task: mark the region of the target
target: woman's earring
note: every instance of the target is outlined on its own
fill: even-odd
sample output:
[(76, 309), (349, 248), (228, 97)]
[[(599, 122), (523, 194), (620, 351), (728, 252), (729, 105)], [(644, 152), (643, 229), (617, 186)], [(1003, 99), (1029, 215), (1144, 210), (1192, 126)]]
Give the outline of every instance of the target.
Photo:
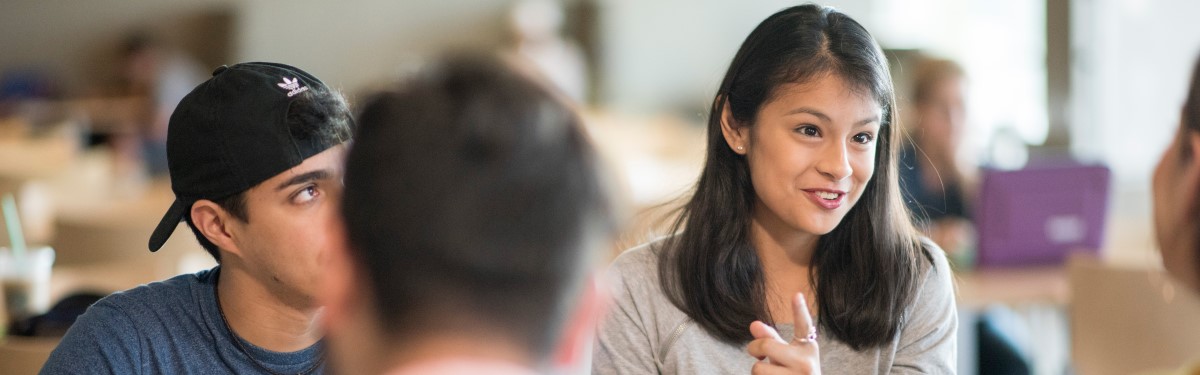
[(739, 145), (735, 148), (739, 151), (743, 151), (744, 149), (744, 147)]

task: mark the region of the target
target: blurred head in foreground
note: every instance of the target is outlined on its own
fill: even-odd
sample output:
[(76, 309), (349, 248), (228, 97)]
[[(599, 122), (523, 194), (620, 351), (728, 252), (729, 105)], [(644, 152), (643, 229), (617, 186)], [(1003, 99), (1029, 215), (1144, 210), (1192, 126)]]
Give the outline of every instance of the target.
[(423, 373), (450, 368), (463, 373), (487, 368), (489, 373), (525, 372), (546, 366), (553, 355), (585, 338), (597, 296), (586, 282), (593, 257), (605, 248), (615, 229), (592, 149), (576, 114), (548, 91), (504, 61), (488, 55), (460, 54), (446, 57), (395, 88), (375, 95), (366, 102), (358, 120), (360, 134), (347, 159), (343, 213), (348, 249), (331, 257), (331, 278), (325, 293), (326, 320), (334, 366), (347, 373), (376, 373), (399, 369)]
[(1197, 158), (1197, 153), (1200, 148), (1200, 60), (1193, 68), (1191, 81), (1181, 115), (1181, 121), (1175, 137), (1157, 165), (1153, 177), (1153, 202), (1156, 236), (1162, 253), (1163, 263), (1168, 273), (1195, 291), (1200, 293), (1200, 162)]

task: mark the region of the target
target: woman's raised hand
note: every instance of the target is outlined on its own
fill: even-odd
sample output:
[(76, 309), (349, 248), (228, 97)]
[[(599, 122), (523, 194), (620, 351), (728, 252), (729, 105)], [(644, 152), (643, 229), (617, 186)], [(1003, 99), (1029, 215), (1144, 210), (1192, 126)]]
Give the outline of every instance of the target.
[(808, 306), (802, 293), (797, 293), (792, 302), (794, 314), (795, 338), (790, 343), (783, 340), (775, 329), (760, 321), (754, 321), (750, 326), (750, 331), (755, 339), (748, 344), (747, 348), (748, 354), (760, 360), (752, 367), (752, 374), (758, 375), (775, 374), (821, 374), (818, 342), (816, 340), (816, 328), (809, 313)]

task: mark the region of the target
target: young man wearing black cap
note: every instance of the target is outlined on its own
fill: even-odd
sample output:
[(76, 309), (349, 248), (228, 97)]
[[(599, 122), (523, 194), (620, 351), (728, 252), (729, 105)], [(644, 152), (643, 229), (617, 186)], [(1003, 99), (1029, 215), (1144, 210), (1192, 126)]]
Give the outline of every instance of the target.
[(221, 264), (212, 270), (181, 276), (116, 293), (96, 303), (78, 319), (51, 356), (41, 373), (224, 373), (303, 374), (322, 373), (324, 366), (317, 317), (319, 308), (315, 296), (327, 250), (343, 244), (336, 221), (342, 187), (343, 155), (352, 130), (352, 120), (343, 98), (314, 77), (292, 66), (269, 63), (245, 63), (216, 69), (211, 78), (186, 95), (170, 118), (168, 134), (168, 163), (176, 200), (152, 235), (148, 247), (156, 252), (182, 220), (188, 224), (202, 245)]

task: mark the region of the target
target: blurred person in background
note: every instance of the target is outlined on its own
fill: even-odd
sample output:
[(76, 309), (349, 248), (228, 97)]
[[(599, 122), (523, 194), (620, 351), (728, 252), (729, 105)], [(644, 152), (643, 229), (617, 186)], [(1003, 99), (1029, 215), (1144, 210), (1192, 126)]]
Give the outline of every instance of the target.
[[(1200, 293), (1200, 155), (1200, 67), (1200, 58), (1194, 65), (1186, 99), (1181, 112), (1181, 119), (1176, 134), (1155, 168), (1152, 179), (1153, 204), (1155, 236), (1161, 251), (1163, 265), (1169, 275), (1194, 293)], [(1193, 363), (1180, 370), (1177, 374), (1200, 374), (1200, 358)]]
[(740, 46), (714, 98), (708, 121), (707, 161), (693, 195), (683, 208), (671, 236), (624, 252), (612, 265), (614, 307), (599, 330), (593, 367), (596, 374), (725, 374), (914, 373), (953, 373), (956, 363), (957, 314), (951, 271), (941, 248), (919, 236), (900, 197), (896, 159), (901, 134), (896, 130), (894, 90), (886, 59), (873, 37), (857, 21), (832, 8), (811, 4), (784, 9), (761, 22)]
[(42, 369), (42, 374), (109, 373), (125, 374), (192, 373), (316, 374), (325, 369), (316, 297), (330, 249), (343, 243), (337, 231), (337, 209), (342, 193), (343, 155), (352, 132), (352, 119), (344, 98), (312, 75), (291, 66), (272, 63), (247, 63), (218, 67), (211, 78), (187, 94), (171, 116), (167, 152), (175, 200), (150, 238), (149, 249), (156, 252), (183, 221), (220, 265), (195, 274), (187, 274), (110, 295), (90, 307), (67, 332)]
[(562, 6), (559, 2), (550, 0), (521, 0), (516, 3), (510, 12), (509, 25), (515, 39), (514, 53), (529, 61), (539, 74), (555, 88), (577, 103), (584, 103), (588, 92), (587, 82), (587, 65), (582, 52), (578, 45), (562, 36), (561, 31), (565, 17)]
[(348, 244), (332, 254), (322, 301), (332, 364), (341, 374), (529, 374), (552, 369), (555, 357), (578, 350), (590, 340), (598, 314), (598, 293), (586, 282), (593, 262), (610, 244), (615, 227), (595, 155), (576, 114), (551, 93), (494, 56), (459, 53), (446, 58), (401, 85), (368, 99), (358, 119), (359, 132), (347, 160), (343, 214)]
[(950, 255), (952, 260), (959, 261), (973, 247), (974, 235), (969, 206), (975, 200), (969, 179), (974, 174), (961, 167), (957, 156), (966, 125), (965, 74), (959, 65), (950, 60), (925, 57), (920, 59), (915, 69), (911, 97), (913, 107), (907, 112), (910, 116), (908, 134), (913, 142), (904, 142), (900, 159), (900, 180), (906, 203), (920, 229)]
[[(130, 110), (136, 111), (130, 117), (133, 122), (125, 131), (113, 134), (111, 140), (120, 168), (139, 170), (151, 176), (159, 176), (168, 173), (166, 149), (168, 121), (176, 106), (195, 86), (205, 80), (204, 70), (194, 59), (177, 49), (169, 46), (157, 36), (147, 31), (138, 31), (128, 35), (122, 43), (119, 72), (127, 91), (123, 94), (141, 98), (141, 105)], [(118, 173), (134, 173), (127, 170), (119, 170)]]
[[(900, 184), (914, 221), (927, 236), (945, 250), (956, 267), (965, 268), (970, 266), (976, 239), (970, 208), (976, 197), (972, 179), (975, 174), (970, 168), (962, 166), (958, 155), (966, 127), (966, 76), (963, 68), (952, 60), (923, 56), (918, 59), (912, 81), (911, 102), (908, 135), (912, 142), (903, 142), (900, 160)], [(1020, 317), (1009, 308), (997, 305), (989, 307), (980, 314), (978, 323), (971, 328), (977, 331), (979, 374), (1029, 374), (1031, 366), (1026, 354), (1021, 352), (1011, 336), (1014, 330), (1028, 331)]]

